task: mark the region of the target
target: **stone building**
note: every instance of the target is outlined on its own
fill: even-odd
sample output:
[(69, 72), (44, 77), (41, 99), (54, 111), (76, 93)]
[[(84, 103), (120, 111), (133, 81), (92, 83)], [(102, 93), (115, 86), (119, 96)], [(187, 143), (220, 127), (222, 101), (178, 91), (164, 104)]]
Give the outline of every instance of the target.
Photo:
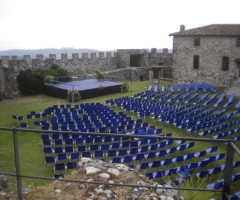
[(231, 81), (240, 81), (240, 24), (212, 24), (214, 25), (209, 25), (192, 29), (186, 30), (184, 25), (181, 24), (179, 32), (172, 33), (168, 36), (173, 36), (173, 80), (176, 82), (205, 82), (220, 86), (227, 85)]

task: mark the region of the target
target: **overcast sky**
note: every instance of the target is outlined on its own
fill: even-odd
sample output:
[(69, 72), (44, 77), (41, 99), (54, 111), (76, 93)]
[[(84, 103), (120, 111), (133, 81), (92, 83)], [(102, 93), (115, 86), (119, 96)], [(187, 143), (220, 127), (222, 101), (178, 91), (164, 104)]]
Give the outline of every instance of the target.
[(109, 50), (131, 48), (172, 48), (172, 39), (168, 35), (179, 30), (180, 25), (184, 24), (187, 29), (213, 24), (240, 24), (240, 0), (203, 0), (199, 1), (191, 0), (90, 0), (0, 0), (0, 50), (17, 49), (61, 48), (67, 47), (80, 48), (88, 48), (102, 50)]

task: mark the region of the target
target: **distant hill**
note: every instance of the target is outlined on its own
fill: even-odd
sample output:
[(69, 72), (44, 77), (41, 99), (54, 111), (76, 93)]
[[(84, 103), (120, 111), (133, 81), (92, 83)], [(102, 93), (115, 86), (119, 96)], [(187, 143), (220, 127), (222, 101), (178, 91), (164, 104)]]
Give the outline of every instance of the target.
[[(30, 58), (35, 58), (37, 54), (43, 54), (45, 58), (48, 58), (49, 56), (49, 54), (56, 54), (57, 58), (60, 58), (61, 56), (61, 54), (68, 54), (70, 57), (72, 53), (80, 53), (78, 54), (86, 53), (101, 52), (105, 52), (105, 51), (90, 49), (85, 48), (81, 49), (67, 48), (58, 49), (52, 48), (48, 48), (44, 49), (28, 50), (19, 49), (15, 49), (11, 50), (0, 51), (0, 57), (3, 56), (17, 56), (22, 59), (23, 55), (29, 55), (32, 57)], [(112, 51), (114, 50), (110, 50), (108, 51)]]

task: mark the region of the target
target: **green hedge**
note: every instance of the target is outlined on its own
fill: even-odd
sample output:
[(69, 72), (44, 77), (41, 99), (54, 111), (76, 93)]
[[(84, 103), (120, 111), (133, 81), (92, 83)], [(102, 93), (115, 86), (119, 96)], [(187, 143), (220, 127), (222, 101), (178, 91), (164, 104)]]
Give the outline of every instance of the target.
[(53, 64), (49, 70), (45, 70), (39, 69), (35, 70), (29, 69), (24, 71), (20, 71), (19, 75), (17, 77), (17, 82), (19, 89), (23, 95), (34, 95), (43, 93), (44, 85), (44, 81), (49, 79), (50, 76), (52, 78), (50, 79), (55, 79), (57, 77), (65, 77), (60, 81), (69, 81), (69, 74), (67, 71), (55, 64)]

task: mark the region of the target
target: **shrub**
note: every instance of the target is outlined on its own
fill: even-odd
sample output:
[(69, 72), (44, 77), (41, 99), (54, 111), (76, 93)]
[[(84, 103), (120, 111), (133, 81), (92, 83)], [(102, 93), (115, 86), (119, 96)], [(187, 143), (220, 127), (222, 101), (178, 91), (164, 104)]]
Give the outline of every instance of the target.
[(18, 74), (17, 80), (18, 86), (20, 90), (23, 95), (33, 95), (42, 93), (43, 89), (43, 81), (44, 73), (42, 70), (38, 70), (34, 71), (29, 69), (25, 71), (20, 71), (19, 76)]
[(23, 95), (33, 95), (43, 93), (44, 83), (45, 80), (51, 80), (55, 78), (53, 77), (60, 77), (58, 76), (65, 77), (60, 81), (68, 81), (70, 80), (68, 72), (57, 65), (55, 64), (53, 64), (50, 70), (44, 70), (40, 69), (34, 70), (29, 69), (24, 71), (20, 71), (19, 75), (17, 77), (17, 82), (19, 89)]
[(98, 80), (101, 80), (105, 78), (104, 74), (99, 70), (96, 70), (96, 76)]
[(79, 92), (80, 91), (76, 91), (70, 90), (67, 92), (67, 98), (69, 102), (73, 102), (72, 101), (76, 102), (81, 100), (81, 96)]
[(4, 96), (2, 92), (0, 92), (0, 101), (3, 101), (4, 97)]
[(129, 91), (129, 87), (128, 82), (127, 84), (126, 82), (122, 84), (121, 87), (121, 92), (128, 92)]
[(44, 83), (51, 83), (51, 81), (54, 81), (55, 77), (52, 75), (46, 75), (44, 78)]
[(70, 81), (70, 76), (69, 78), (70, 74), (66, 70), (62, 68), (58, 65), (56, 64), (54, 64), (50, 67), (52, 68), (48, 71), (47, 71), (49, 75), (51, 75), (55, 77), (60, 77), (62, 78), (58, 81), (64, 82), (66, 82)]
[[(182, 190), (181, 194), (184, 198), (186, 200), (204, 200), (213, 198), (214, 196), (212, 195), (215, 195), (211, 192), (205, 191), (207, 192), (199, 191), (185, 191), (187, 190), (183, 191)], [(191, 175), (189, 180), (186, 180), (181, 183), (181, 187), (184, 188), (194, 188), (207, 189), (206, 186), (208, 182), (208, 178), (197, 178), (192, 176), (194, 175)]]

